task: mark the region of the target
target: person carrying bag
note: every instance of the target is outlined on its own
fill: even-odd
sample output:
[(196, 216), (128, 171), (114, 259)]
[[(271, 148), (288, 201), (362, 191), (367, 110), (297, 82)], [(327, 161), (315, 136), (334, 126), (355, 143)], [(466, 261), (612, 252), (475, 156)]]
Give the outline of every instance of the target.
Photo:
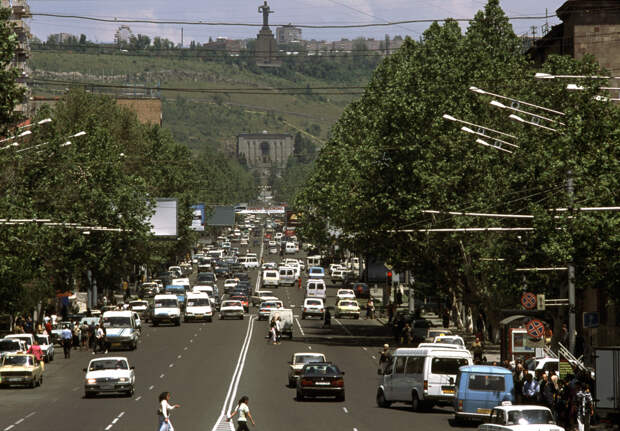
[(174, 429), (170, 419), (170, 411), (181, 406), (178, 404), (171, 405), (169, 402), (170, 398), (170, 393), (166, 391), (161, 393), (158, 398), (159, 402), (159, 405), (157, 413), (159, 421), (158, 422), (158, 431), (174, 431)]

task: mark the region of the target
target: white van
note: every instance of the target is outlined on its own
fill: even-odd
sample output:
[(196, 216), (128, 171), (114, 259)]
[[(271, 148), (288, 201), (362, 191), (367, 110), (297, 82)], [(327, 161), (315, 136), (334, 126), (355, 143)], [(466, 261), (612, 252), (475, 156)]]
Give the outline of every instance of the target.
[(209, 285), (197, 285), (193, 286), (192, 291), (194, 293), (203, 293), (208, 294), (209, 298), (213, 298), (214, 294), (214, 290), (213, 286)]
[(184, 315), (184, 321), (187, 322), (190, 320), (205, 320), (209, 322), (212, 322), (213, 313), (209, 296), (205, 293), (196, 293), (192, 292), (187, 294), (185, 314)]
[(159, 324), (164, 322), (173, 323), (177, 326), (179, 326), (181, 322), (181, 312), (177, 296), (172, 294), (161, 294), (155, 296), (153, 306), (151, 320), (154, 326), (158, 326)]
[(286, 242), (285, 247), (285, 253), (288, 254), (293, 254), (297, 252), (298, 250), (294, 242)]
[(295, 269), (287, 266), (283, 266), (278, 268), (279, 278), (279, 285), (289, 285), (294, 286), (298, 278), (295, 275)]
[(259, 266), (259, 262), (256, 256), (241, 256), (240, 258), (239, 256), (237, 263), (243, 264), (244, 268), (249, 269), (258, 268)]
[(455, 381), (460, 366), (469, 365), (473, 363), (470, 352), (466, 350), (443, 348), (399, 348), (395, 350), (391, 362), (377, 372), (381, 375), (376, 397), (377, 404), (381, 407), (388, 407), (394, 402), (401, 402), (411, 404), (414, 411), (429, 409), (435, 404), (451, 404), (455, 395)]
[(264, 287), (270, 286), (278, 288), (280, 278), (279, 273), (277, 270), (265, 270), (264, 272), (263, 270), (262, 285)]
[(310, 298), (320, 298), (326, 300), (327, 295), (326, 294), (326, 287), (325, 282), (321, 279), (311, 279), (307, 281), (305, 297)]
[(125, 347), (134, 350), (137, 348), (138, 340), (138, 328), (137, 323), (135, 320), (134, 312), (128, 310), (124, 311), (107, 311), (103, 313), (102, 322), (106, 333), (105, 337), (111, 348), (116, 347)]

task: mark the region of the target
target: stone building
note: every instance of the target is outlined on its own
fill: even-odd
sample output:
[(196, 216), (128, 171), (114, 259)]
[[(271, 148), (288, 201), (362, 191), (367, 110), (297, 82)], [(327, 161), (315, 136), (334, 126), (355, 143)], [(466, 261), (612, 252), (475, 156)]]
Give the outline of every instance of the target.
[(1, 7), (11, 9), (11, 16), (9, 20), (14, 26), (16, 36), (18, 44), (11, 66), (17, 68), (19, 72), (17, 82), (27, 88), (26, 89), (25, 99), (20, 103), (16, 105), (15, 110), (22, 113), (27, 116), (29, 113), (29, 107), (28, 100), (30, 96), (30, 92), (27, 86), (26, 82), (30, 74), (30, 70), (27, 64), (30, 53), (29, 39), (31, 35), (29, 26), (24, 20), (32, 16), (28, 4), (26, 0), (0, 0)]
[(550, 54), (567, 55), (577, 59), (582, 58), (586, 53), (594, 56), (602, 66), (609, 70), (613, 77), (620, 75), (620, 46), (618, 42), (618, 34), (620, 34), (620, 8), (617, 0), (567, 0), (556, 12), (562, 23), (555, 26), (543, 37), (536, 41), (534, 45), (528, 52), (537, 65), (541, 65)]
[(290, 23), (286, 25), (276, 28), (276, 39), (278, 44), (285, 44), (295, 42), (300, 42), (302, 39), (302, 29), (294, 26)]
[(239, 134), (237, 137), (237, 143), (236, 152), (239, 159), (244, 159), (248, 167), (253, 169), (257, 169), (260, 175), (267, 178), (272, 172), (279, 173), (284, 169), (289, 158), (294, 153), (294, 141), (293, 136), (289, 134), (271, 133), (264, 131), (260, 133)]

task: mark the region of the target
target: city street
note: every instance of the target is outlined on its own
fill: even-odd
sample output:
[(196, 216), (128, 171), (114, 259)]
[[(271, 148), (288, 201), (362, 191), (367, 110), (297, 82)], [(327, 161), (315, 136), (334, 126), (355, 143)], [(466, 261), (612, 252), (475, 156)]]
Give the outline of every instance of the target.
[[(377, 352), (390, 334), (378, 321), (339, 319), (333, 318), (331, 328), (323, 328), (323, 321), (316, 319), (301, 320), (298, 312), (303, 301), (303, 292), (295, 286), (273, 289), (274, 294), (295, 310), (296, 317), (293, 340), (284, 339), (280, 345), (273, 345), (266, 340), (268, 322), (254, 320), (255, 308), (250, 308), (250, 315), (243, 320), (215, 320), (211, 323), (184, 323), (179, 327), (145, 325), (138, 349), (133, 352), (110, 352), (110, 355), (125, 355), (135, 368), (137, 382), (135, 395), (131, 398), (108, 395), (90, 399), (83, 398), (83, 369), (94, 356), (89, 352), (73, 351), (70, 359), (64, 359), (61, 352), (47, 365), (43, 385), (35, 389), (7, 388), (0, 392), (2, 397), (0, 430), (10, 431), (50, 429), (75, 430), (151, 430), (157, 427), (157, 396), (163, 391), (171, 391), (173, 402), (182, 406), (171, 414), (176, 431), (202, 429), (229, 430), (233, 425), (224, 421), (222, 414), (231, 410), (242, 395), (250, 396), (250, 407), (259, 430), (297, 429), (302, 430), (377, 430), (389, 423), (390, 429), (403, 429), (415, 424), (426, 429), (457, 429), (450, 426), (451, 408), (435, 408), (429, 413), (414, 413), (405, 405), (382, 409), (375, 405)], [(301, 402), (295, 401), (295, 389), (287, 387), (288, 362), (293, 352), (322, 352), (345, 372), (346, 402), (337, 402), (327, 398)], [(328, 288), (328, 305), (334, 305), (336, 288)], [(251, 273), (253, 286), (257, 271)]]

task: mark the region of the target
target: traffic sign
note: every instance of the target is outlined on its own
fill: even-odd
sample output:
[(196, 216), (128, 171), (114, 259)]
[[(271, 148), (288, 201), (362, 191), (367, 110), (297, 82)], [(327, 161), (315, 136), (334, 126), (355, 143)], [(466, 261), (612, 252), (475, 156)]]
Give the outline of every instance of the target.
[(524, 292), (521, 298), (521, 303), (524, 308), (530, 310), (536, 308), (537, 302), (536, 296), (534, 293), (530, 292)]
[(544, 311), (546, 308), (546, 303), (545, 294), (538, 294), (536, 295), (537, 301), (537, 310), (542, 311)]
[(545, 330), (543, 322), (537, 319), (531, 319), (526, 325), (527, 334), (536, 339), (543, 337)]
[(583, 315), (583, 327), (586, 328), (595, 328), (599, 327), (600, 323), (600, 317), (598, 312), (584, 312)]

